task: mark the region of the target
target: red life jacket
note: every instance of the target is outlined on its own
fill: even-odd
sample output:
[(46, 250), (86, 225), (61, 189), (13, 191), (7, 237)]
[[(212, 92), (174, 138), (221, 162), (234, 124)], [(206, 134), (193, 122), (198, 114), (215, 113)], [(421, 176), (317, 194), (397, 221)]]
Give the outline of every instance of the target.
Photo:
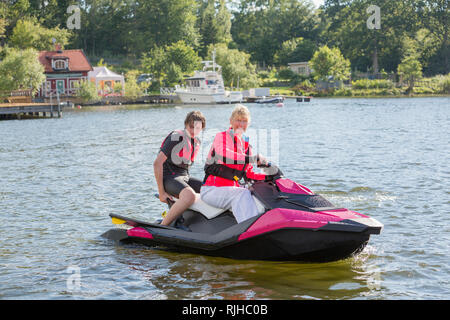
[(168, 159), (171, 163), (187, 170), (193, 163), (195, 158), (198, 153), (200, 146), (200, 141), (198, 138), (194, 138), (194, 145), (191, 141), (192, 138), (187, 134), (186, 130), (175, 130), (165, 138), (161, 145), (162, 148), (167, 138), (171, 137), (172, 141), (176, 141), (178, 142), (173, 148), (171, 154)]
[[(249, 163), (246, 163), (246, 159), (251, 155), (251, 148), (247, 139), (236, 136), (233, 133), (231, 128), (226, 131), (218, 133), (215, 138), (207, 159), (207, 164), (214, 164), (228, 168), (233, 169), (228, 171), (227, 175), (216, 175), (206, 172), (208, 176), (206, 178), (204, 185), (209, 186), (239, 186), (239, 180), (243, 173), (250, 179), (257, 180), (264, 180), (265, 176), (264, 174), (257, 174), (252, 171), (253, 166)], [(236, 173), (235, 177), (232, 176), (235, 174), (230, 174), (231, 171)], [(242, 173), (240, 177), (238, 173)]]

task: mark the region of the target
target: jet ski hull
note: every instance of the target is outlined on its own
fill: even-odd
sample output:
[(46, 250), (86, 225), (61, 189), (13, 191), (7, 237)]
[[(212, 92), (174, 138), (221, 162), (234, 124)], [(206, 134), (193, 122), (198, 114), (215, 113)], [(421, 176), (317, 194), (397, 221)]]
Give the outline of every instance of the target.
[[(185, 213), (185, 224), (195, 230), (203, 232), (189, 232), (170, 227), (161, 228), (146, 224), (140, 225), (130, 222), (127, 229), (119, 228), (110, 230), (103, 235), (106, 238), (127, 243), (139, 243), (147, 246), (158, 247), (178, 252), (183, 252), (238, 259), (285, 261), (326, 262), (344, 259), (361, 252), (368, 242), (371, 234), (380, 233), (381, 228), (373, 218), (345, 219), (338, 222), (322, 222), (313, 225), (311, 221), (307, 222), (309, 228), (304, 221), (293, 221), (294, 210), (289, 211), (273, 210), (262, 215), (232, 226), (220, 232), (203, 233), (206, 231), (196, 229), (196, 224), (202, 225), (201, 221), (189, 220), (189, 215)], [(220, 224), (224, 224), (231, 214), (227, 212), (220, 217)]]
[[(292, 229), (282, 229), (251, 238), (230, 243), (225, 246), (213, 245), (208, 246), (203, 243), (196, 243), (190, 239), (173, 237), (170, 241), (153, 236), (129, 235), (125, 229), (111, 229), (103, 237), (120, 241), (124, 243), (137, 243), (153, 247), (161, 247), (172, 251), (238, 259), (282, 261), (327, 262), (345, 259), (361, 252), (369, 241), (370, 234), (351, 234), (333, 231), (319, 231)], [(151, 230), (144, 229), (150, 234)]]

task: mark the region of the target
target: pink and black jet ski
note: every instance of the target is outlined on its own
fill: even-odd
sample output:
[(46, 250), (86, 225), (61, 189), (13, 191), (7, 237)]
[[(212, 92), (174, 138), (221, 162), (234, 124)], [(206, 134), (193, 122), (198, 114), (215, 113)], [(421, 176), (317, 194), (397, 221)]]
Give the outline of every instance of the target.
[(157, 223), (150, 223), (110, 213), (114, 223), (121, 227), (109, 230), (102, 235), (106, 238), (127, 243), (132, 242), (180, 252), (185, 252), (239, 259), (318, 262), (325, 262), (343, 259), (359, 253), (367, 244), (371, 234), (380, 234), (383, 226), (380, 222), (365, 215), (343, 208), (336, 207), (322, 196), (291, 180), (280, 175), (270, 182), (257, 181), (249, 183), (248, 188), (252, 193), (260, 214), (238, 224), (229, 210), (212, 207), (199, 199), (170, 226), (163, 226)]

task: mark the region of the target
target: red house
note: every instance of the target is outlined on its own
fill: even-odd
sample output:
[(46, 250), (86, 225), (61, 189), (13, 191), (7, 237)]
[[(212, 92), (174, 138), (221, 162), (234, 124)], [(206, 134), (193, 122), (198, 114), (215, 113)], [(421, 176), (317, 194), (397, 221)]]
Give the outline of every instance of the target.
[(55, 51), (43, 51), (39, 52), (39, 60), (45, 69), (46, 80), (43, 84), (37, 95), (40, 97), (55, 97), (58, 92), (60, 96), (73, 96), (76, 92), (75, 84), (82, 80), (87, 79), (88, 72), (93, 70), (91, 65), (83, 50), (79, 49), (71, 50), (62, 50), (57, 46)]

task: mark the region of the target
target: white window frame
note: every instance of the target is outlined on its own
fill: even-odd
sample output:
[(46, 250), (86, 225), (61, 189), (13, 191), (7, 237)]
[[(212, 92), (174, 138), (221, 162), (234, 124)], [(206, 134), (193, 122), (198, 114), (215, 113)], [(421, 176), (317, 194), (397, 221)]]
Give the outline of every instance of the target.
[[(62, 59), (56, 59), (58, 60), (53, 60), (53, 69), (58, 70), (62, 70), (67, 69), (67, 61)], [(63, 65), (63, 67), (61, 68), (57, 68), (57, 63), (62, 63)]]

